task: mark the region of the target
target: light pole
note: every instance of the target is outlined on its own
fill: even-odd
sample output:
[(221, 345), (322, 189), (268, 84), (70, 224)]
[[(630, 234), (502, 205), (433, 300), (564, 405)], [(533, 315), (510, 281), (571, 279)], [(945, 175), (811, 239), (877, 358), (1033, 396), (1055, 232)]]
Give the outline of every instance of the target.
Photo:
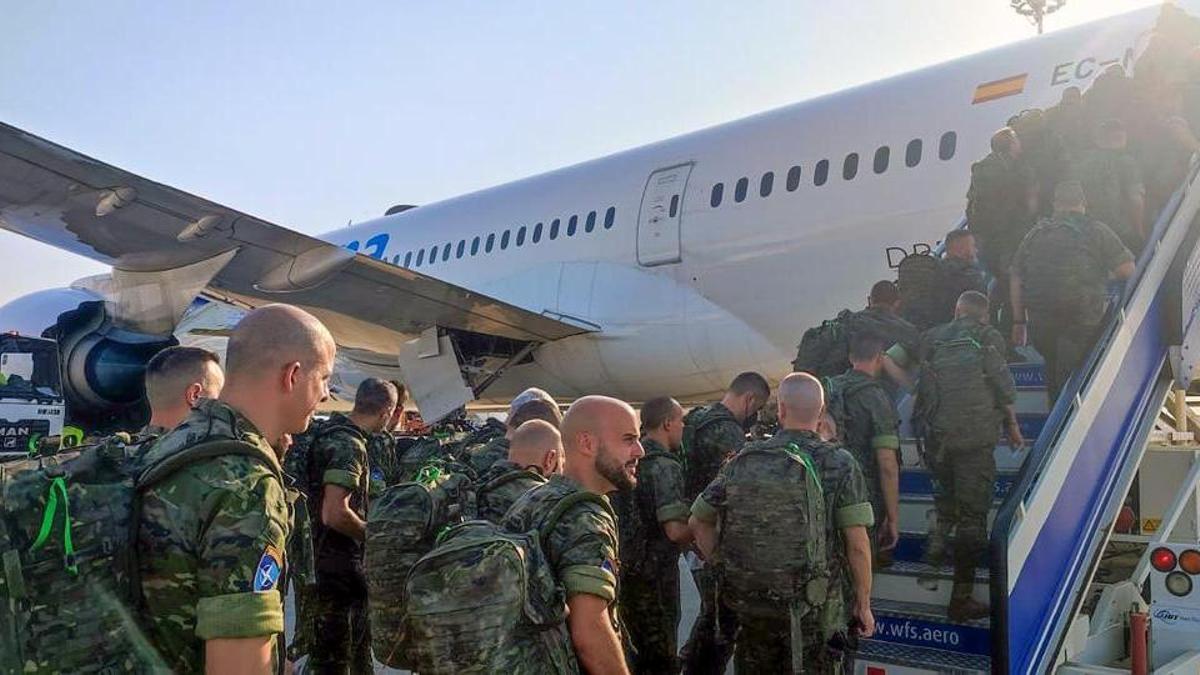
[(1039, 35), (1043, 33), (1043, 21), (1045, 16), (1059, 10), (1065, 5), (1067, 0), (1010, 0), (1011, 7), (1019, 14), (1028, 18), (1036, 27)]

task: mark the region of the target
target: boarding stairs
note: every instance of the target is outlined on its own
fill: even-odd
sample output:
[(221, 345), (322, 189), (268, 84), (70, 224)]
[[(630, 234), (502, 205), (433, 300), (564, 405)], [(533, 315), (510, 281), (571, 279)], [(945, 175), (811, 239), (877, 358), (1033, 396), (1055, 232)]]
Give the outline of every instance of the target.
[(905, 440), (902, 450), (900, 522), (901, 536), (893, 565), (876, 571), (872, 596), (878, 631), (872, 639), (862, 641), (855, 670), (858, 675), (905, 675), (921, 673), (1046, 673), (1064, 666), (1064, 641), (1085, 600), (1097, 592), (1096, 569), (1110, 539), (1112, 526), (1125, 500), (1169, 392), (1194, 380), (1200, 355), (1200, 250), (1198, 246), (1200, 201), (1197, 168), (1194, 164), (1187, 178), (1161, 212), (1135, 274), (1115, 300), (1098, 344), (1051, 410), (1047, 410), (1042, 366), (1035, 362), (1010, 365), (1018, 386), (1017, 410), (1023, 432), (1033, 448), (1017, 455), (1003, 443), (996, 448), (997, 474), (989, 556), (977, 569), (975, 598), (991, 603), (991, 619), (958, 624), (946, 616), (952, 582), (951, 568), (932, 568), (922, 562), (926, 534), (935, 516), (930, 475), (920, 464), (915, 441)]

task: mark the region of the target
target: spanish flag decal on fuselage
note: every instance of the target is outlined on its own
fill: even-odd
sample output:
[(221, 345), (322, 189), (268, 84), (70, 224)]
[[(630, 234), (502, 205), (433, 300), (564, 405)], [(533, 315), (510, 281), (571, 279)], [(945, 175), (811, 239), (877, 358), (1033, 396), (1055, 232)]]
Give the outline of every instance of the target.
[(1022, 93), (1028, 76), (1027, 72), (1019, 75), (981, 84), (975, 90), (972, 104), (979, 104)]

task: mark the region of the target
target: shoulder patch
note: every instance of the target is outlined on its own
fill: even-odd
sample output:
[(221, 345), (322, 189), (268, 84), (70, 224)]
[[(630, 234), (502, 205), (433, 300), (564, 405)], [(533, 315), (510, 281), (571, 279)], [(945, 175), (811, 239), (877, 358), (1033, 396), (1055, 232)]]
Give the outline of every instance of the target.
[(263, 592), (273, 590), (279, 580), (282, 569), (282, 557), (280, 553), (275, 547), (268, 545), (265, 549), (257, 565), (253, 587), (254, 592)]

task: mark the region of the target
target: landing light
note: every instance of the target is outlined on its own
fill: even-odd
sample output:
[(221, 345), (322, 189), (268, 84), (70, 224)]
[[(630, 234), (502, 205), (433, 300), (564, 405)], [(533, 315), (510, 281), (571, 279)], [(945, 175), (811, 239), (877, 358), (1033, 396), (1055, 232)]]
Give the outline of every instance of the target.
[(1174, 595), (1179, 597), (1183, 597), (1190, 594), (1193, 587), (1193, 583), (1190, 577), (1182, 572), (1177, 571), (1169, 573), (1165, 580), (1165, 585), (1168, 591)]
[(1175, 568), (1176, 564), (1176, 555), (1172, 550), (1165, 548), (1157, 548), (1151, 555), (1151, 563), (1154, 568), (1160, 572), (1168, 572)]
[(1200, 552), (1192, 548), (1181, 553), (1178, 560), (1180, 568), (1185, 572), (1192, 575), (1196, 575), (1200, 574)]

